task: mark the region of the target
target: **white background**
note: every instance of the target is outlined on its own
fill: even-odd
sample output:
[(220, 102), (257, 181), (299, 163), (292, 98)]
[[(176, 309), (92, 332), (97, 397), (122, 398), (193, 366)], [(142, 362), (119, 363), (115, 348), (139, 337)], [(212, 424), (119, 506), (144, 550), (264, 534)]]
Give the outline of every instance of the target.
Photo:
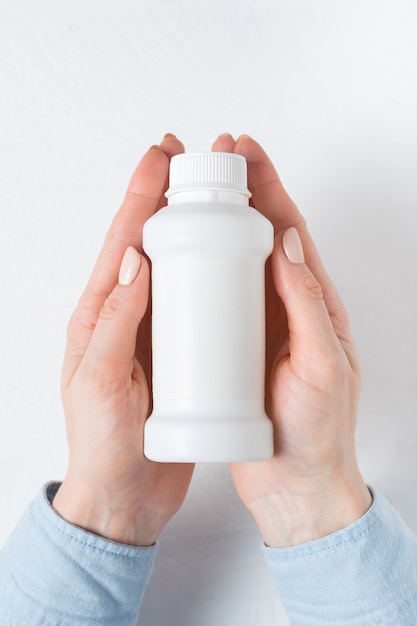
[[(416, 331), (417, 207), (417, 10), (414, 0), (292, 0), (135, 0), (2, 0), (0, 24), (0, 399), (0, 545), (4, 542), (25, 507), (46, 480), (63, 478), (67, 454), (59, 381), (67, 320), (82, 290), (132, 170), (149, 145), (159, 142), (165, 132), (177, 133), (189, 151), (210, 149), (211, 143), (222, 131), (252, 134), (270, 153), (288, 190), (306, 216), (323, 257), (347, 305), (363, 361), (364, 383), (358, 430), (358, 447), (361, 466), (367, 482), (380, 490), (395, 504), (411, 526), (417, 531), (416, 469), (417, 405), (417, 335)], [(287, 623), (259, 548), (260, 538), (252, 519), (235, 496), (226, 466), (198, 466), (186, 504), (163, 534), (155, 571), (144, 600), (141, 626), (267, 626)]]

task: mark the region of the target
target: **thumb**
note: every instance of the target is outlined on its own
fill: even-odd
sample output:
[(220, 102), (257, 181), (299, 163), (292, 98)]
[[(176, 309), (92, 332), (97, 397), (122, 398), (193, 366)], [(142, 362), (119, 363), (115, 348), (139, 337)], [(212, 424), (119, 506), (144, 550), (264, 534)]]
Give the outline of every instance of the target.
[(305, 262), (302, 243), (297, 230), (293, 227), (276, 237), (275, 245), (272, 257), (272, 270), (275, 289), (283, 302), (287, 316), (289, 335), (289, 350), (292, 363), (305, 371), (306, 367), (311, 372), (319, 373), (323, 371), (323, 366), (327, 370), (340, 354), (341, 346), (334, 330), (331, 318), (324, 299), (322, 287)]
[(135, 354), (138, 328), (147, 308), (149, 293), (149, 267), (144, 257), (134, 248), (130, 245), (126, 250), (120, 267), (119, 281), (105, 301), (102, 308), (84, 358), (85, 365), (97, 368), (104, 372), (107, 368), (112, 372), (116, 368), (130, 367)]

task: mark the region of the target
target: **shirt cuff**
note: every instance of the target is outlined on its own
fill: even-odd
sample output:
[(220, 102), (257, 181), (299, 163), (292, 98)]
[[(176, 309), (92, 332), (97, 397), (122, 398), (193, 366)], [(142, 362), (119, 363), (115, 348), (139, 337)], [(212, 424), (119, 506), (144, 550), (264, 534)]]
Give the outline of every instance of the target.
[(293, 626), (345, 625), (354, 626), (376, 624), (395, 626), (414, 626), (417, 622), (417, 539), (393, 508), (379, 492), (373, 490), (373, 503), (364, 516), (344, 529), (322, 538), (297, 546), (286, 548), (272, 548), (262, 545), (265, 557), (274, 577), (279, 592)]
[(47, 484), (32, 503), (19, 522), (3, 551), (0, 562), (0, 606), (6, 607), (5, 622), (10, 625), (28, 623), (57, 623), (69, 626), (91, 624), (128, 626), (135, 624), (143, 594), (151, 574), (157, 547), (135, 547), (111, 541), (80, 528), (64, 520), (50, 505), (60, 485), (56, 482)]

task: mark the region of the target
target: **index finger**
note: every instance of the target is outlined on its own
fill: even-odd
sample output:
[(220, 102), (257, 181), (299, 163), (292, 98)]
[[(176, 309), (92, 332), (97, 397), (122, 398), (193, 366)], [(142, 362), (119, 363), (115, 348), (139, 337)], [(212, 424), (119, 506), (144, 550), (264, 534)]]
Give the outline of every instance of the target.
[(248, 165), (248, 187), (252, 194), (252, 204), (271, 221), (276, 232), (295, 226), (299, 227), (300, 223), (304, 223), (304, 219), (297, 207), (286, 191), (272, 162), (261, 146), (253, 139), (247, 135), (241, 135), (236, 142), (234, 152), (242, 155), (246, 158)]
[(241, 135), (235, 145), (234, 152), (242, 155), (246, 158), (248, 166), (248, 187), (252, 194), (251, 202), (253, 206), (272, 222), (276, 233), (284, 231), (291, 227), (296, 227), (302, 240), (307, 263), (323, 287), (322, 280), (327, 284), (329, 279), (325, 271), (316, 248), (308, 231), (305, 220), (295, 204), (286, 191), (273, 164), (261, 146), (253, 139), (246, 135)]
[(122, 205), (113, 220), (90, 278), (68, 325), (67, 346), (64, 364), (63, 379), (69, 381), (83, 356), (90, 340), (99, 316), (100, 311), (106, 299), (117, 283), (120, 264), (127, 247), (132, 246), (139, 250), (142, 250), (142, 232), (144, 223), (162, 204), (161, 200), (167, 185), (170, 156), (183, 150), (183, 144), (171, 135), (158, 146), (152, 146), (140, 161), (131, 178)]
[(152, 146), (140, 161), (131, 178), (121, 206), (114, 218), (86, 289), (80, 302), (95, 294), (104, 295), (103, 301), (109, 294), (116, 284), (121, 260), (127, 247), (132, 246), (139, 250), (142, 250), (142, 233), (144, 222), (164, 203), (162, 199), (167, 186), (170, 156), (183, 150), (182, 143), (171, 135), (165, 137), (160, 146)]
[(318, 252), (309, 232), (304, 218), (286, 191), (273, 164), (265, 152), (257, 142), (247, 135), (243, 135), (237, 139), (233, 152), (243, 155), (246, 159), (248, 164), (248, 187), (252, 194), (252, 201), (254, 206), (273, 223), (275, 232), (281, 232), (295, 226), (302, 240), (306, 263), (322, 287), (325, 302), (334, 326), (336, 333), (342, 340), (351, 341), (351, 336), (347, 314), (335, 287), (325, 269)]

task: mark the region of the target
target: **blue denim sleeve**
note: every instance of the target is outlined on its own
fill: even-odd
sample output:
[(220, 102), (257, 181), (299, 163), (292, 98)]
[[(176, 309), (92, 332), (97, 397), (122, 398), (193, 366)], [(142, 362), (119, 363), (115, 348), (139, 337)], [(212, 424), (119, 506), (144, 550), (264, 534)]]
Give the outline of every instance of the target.
[(417, 626), (417, 538), (405, 524), (397, 513), (381, 494), (375, 492), (372, 506), (361, 519), (344, 529), (321, 539), (290, 548), (262, 548), (275, 580), (278, 591), (289, 616), (292, 626)]
[(28, 508), (0, 554), (0, 625), (5, 626), (56, 626), (98, 625), (103, 626), (132, 626), (136, 623), (142, 598), (152, 570), (156, 547), (144, 548), (130, 546), (110, 541), (79, 528), (62, 519), (50, 505), (60, 483), (49, 483)]

